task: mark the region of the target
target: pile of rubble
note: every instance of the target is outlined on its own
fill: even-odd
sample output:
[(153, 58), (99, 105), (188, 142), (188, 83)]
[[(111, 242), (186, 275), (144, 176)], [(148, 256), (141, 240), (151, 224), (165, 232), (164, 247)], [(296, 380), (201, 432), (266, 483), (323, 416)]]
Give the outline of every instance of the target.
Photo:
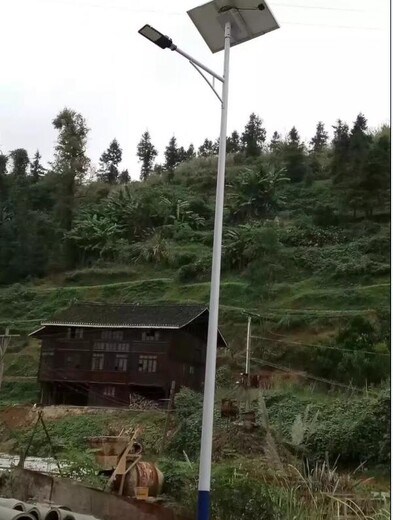
[(64, 506), (54, 506), (38, 503), (32, 504), (20, 501), (10, 498), (4, 498), (0, 497), (0, 520), (99, 520), (90, 515), (75, 513)]
[(155, 401), (149, 400), (140, 395), (140, 394), (133, 393), (129, 395), (129, 408), (133, 410), (155, 410), (159, 408), (159, 404)]

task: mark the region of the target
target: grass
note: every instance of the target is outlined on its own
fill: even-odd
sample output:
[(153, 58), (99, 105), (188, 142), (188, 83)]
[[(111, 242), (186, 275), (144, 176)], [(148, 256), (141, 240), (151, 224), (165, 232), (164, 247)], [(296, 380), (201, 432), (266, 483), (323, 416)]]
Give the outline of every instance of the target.
[(20, 381), (16, 382), (12, 381), (3, 381), (2, 386), (0, 390), (0, 406), (5, 406), (12, 405), (18, 403), (30, 403), (32, 404), (38, 401), (39, 395), (39, 387), (37, 381), (25, 381), (27, 382)]
[[(109, 435), (118, 435), (121, 430), (133, 431), (138, 426), (141, 432), (139, 439), (143, 445), (145, 457), (154, 457), (158, 454), (161, 444), (165, 421), (165, 414), (153, 411), (135, 412), (126, 410), (120, 411), (99, 411), (73, 416), (67, 416), (53, 420), (46, 419), (45, 423), (49, 434), (57, 452), (59, 453), (73, 449), (83, 453), (88, 447), (87, 438), (92, 436)], [(51, 454), (44, 431), (40, 425), (31, 444), (30, 455), (46, 457)], [(34, 424), (13, 430), (13, 436), (18, 446), (26, 446), (31, 436)], [(3, 433), (2, 442), (7, 440), (8, 431)]]

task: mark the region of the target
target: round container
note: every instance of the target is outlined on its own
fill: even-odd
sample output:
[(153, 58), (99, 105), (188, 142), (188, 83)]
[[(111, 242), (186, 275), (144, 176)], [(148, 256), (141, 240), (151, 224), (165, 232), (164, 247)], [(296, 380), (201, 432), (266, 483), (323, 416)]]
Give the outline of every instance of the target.
[[(123, 495), (132, 497), (136, 497), (136, 488), (148, 488), (148, 497), (155, 497), (161, 493), (164, 477), (160, 470), (156, 467), (154, 463), (146, 462), (138, 462), (130, 471), (126, 476), (123, 492)], [(116, 479), (116, 487), (120, 486), (121, 476)]]

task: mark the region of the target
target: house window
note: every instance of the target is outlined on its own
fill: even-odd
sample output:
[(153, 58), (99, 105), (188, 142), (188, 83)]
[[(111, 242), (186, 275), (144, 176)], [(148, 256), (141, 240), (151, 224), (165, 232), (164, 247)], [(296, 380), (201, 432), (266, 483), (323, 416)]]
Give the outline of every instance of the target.
[(101, 335), (101, 339), (104, 340), (108, 340), (112, 339), (112, 331), (110, 330), (102, 330)]
[(155, 331), (149, 330), (151, 331), (143, 331), (142, 334), (142, 341), (157, 341), (160, 339), (160, 335), (159, 331)]
[(127, 355), (116, 355), (115, 362), (115, 370), (121, 372), (125, 372), (127, 371), (127, 367), (128, 357)]
[(83, 332), (84, 332), (82, 328), (68, 328), (67, 331), (67, 338), (70, 339), (82, 339), (83, 337)]
[(192, 375), (195, 373), (195, 368), (194, 366), (190, 366), (189, 369), (189, 374)]
[(69, 368), (76, 369), (80, 368), (80, 355), (77, 353), (72, 353), (68, 354), (67, 353), (65, 360), (65, 364), (66, 368)]
[(92, 359), (92, 370), (94, 371), (99, 370), (103, 370), (104, 364), (104, 355), (102, 354), (98, 354), (94, 353)]
[(103, 350), (110, 352), (129, 352), (130, 348), (130, 344), (128, 343), (107, 343), (100, 341), (94, 343), (94, 347), (93, 347), (95, 351), (105, 351)]
[(105, 386), (104, 388), (103, 395), (107, 397), (115, 397), (115, 390), (116, 390), (114, 386)]
[(123, 339), (123, 331), (121, 330), (112, 330), (106, 329), (101, 331), (101, 339), (104, 340), (113, 340), (122, 341)]
[(140, 355), (139, 357), (138, 370), (140, 372), (144, 372), (153, 373), (157, 372), (157, 356), (149, 355)]

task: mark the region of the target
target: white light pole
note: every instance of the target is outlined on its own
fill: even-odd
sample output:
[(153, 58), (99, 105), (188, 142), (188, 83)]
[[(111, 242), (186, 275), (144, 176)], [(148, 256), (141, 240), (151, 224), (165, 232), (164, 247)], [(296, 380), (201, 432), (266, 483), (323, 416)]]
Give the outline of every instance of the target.
[[(188, 11), (190, 18), (213, 53), (224, 50), (224, 71), (222, 77), (174, 45), (171, 39), (147, 24), (138, 32), (163, 49), (169, 48), (186, 58), (202, 75), (221, 102), (221, 118), (218, 163), (213, 247), (207, 346), (204, 391), (201, 445), (199, 475), (197, 520), (209, 520), (210, 500), (211, 468), (213, 429), (217, 342), (222, 242), (226, 153), (230, 47), (244, 42), (279, 28), (279, 25), (265, 2), (257, 4), (255, 0), (215, 0)], [(217, 93), (213, 85), (204, 75), (201, 69), (222, 83), (222, 97)]]

